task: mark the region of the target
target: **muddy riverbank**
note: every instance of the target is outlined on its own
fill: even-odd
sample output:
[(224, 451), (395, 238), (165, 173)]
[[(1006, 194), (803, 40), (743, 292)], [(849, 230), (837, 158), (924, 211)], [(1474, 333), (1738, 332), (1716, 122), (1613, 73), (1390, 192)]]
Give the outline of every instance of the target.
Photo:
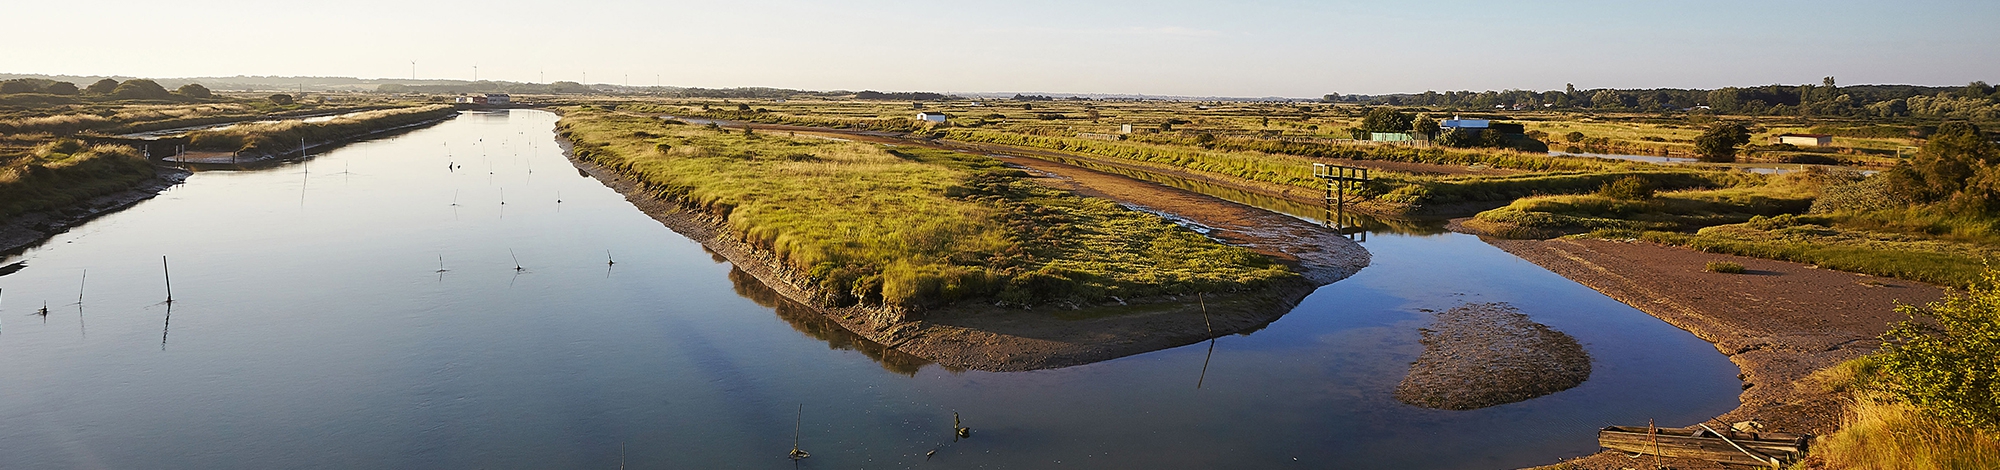
[(124, 190), (91, 198), (62, 209), (24, 213), (0, 222), (0, 256), (15, 254), (83, 223), (109, 213), (118, 211), (153, 197), (166, 189), (184, 182), (191, 173), (187, 170), (173, 167), (155, 166), (156, 176)]
[[(1578, 240), (1510, 240), (1487, 238), (1491, 244), (1612, 297), (1707, 340), (1739, 367), (1744, 387), (1738, 407), (1709, 421), (1710, 426), (1756, 420), (1768, 431), (1823, 435), (1838, 429), (1843, 409), (1838, 397), (1806, 380), (1813, 372), (1873, 352), (1879, 345), (1878, 336), (1904, 317), (1893, 310), (1896, 303), (1920, 304), (1938, 299), (1943, 290), (1926, 284), (1829, 270), (1803, 264), (1708, 253), (1638, 241)], [(1582, 468), (1613, 469), (1629, 467), (1633, 463), (1620, 453), (1607, 451), (1571, 462)], [(1711, 273), (1702, 268), (1708, 261), (1736, 262), (1747, 268), (1744, 274)], [(1673, 463), (1674, 468), (1711, 468), (1711, 463), (1690, 461)], [(1661, 422), (1664, 427), (1696, 424)]]

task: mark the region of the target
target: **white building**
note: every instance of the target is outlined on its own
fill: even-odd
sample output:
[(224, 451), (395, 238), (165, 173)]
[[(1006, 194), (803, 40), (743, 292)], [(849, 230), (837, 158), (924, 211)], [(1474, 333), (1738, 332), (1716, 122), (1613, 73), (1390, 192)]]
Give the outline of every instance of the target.
[(466, 104), (497, 105), (505, 105), (510, 104), (511, 100), (509, 94), (497, 93), (491, 93), (489, 94), (475, 94), (456, 97), (455, 103)]
[(921, 112), (916, 114), (916, 118), (920, 120), (938, 123), (945, 123), (948, 118), (947, 114), (935, 112)]
[(1821, 134), (1782, 134), (1774, 137), (1776, 144), (1789, 144), (1804, 147), (1818, 147), (1832, 145), (1832, 136)]

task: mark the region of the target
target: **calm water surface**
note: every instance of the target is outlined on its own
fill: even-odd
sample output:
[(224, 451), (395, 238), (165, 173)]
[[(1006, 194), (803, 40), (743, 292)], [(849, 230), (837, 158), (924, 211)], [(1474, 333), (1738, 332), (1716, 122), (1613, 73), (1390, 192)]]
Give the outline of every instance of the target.
[[(1383, 231), (1368, 237), (1375, 265), (1317, 292), (1281, 320), (1258, 332), (1081, 367), (1022, 373), (954, 371), (868, 343), (781, 299), (566, 164), (554, 140), (552, 113), (518, 110), (468, 114), (430, 128), (342, 148), (301, 163), (260, 170), (202, 172), (153, 200), (87, 224), (15, 259), (30, 267), (0, 278), (0, 468), (618, 468), (658, 468), (789, 468), (795, 413), (804, 405), (799, 443), (814, 455), (801, 468), (1326, 468), (1489, 468), (1530, 465), (1594, 451), (1594, 428), (1609, 424), (1690, 424), (1736, 406), (1735, 367), (1694, 336), (1465, 235)], [(1596, 359), (1594, 376), (1578, 388), (1533, 400), (1475, 411), (1431, 411), (1397, 403), (1390, 394), (1418, 352), (1427, 309), (1505, 301), (1582, 341)], [(954, 410), (976, 431), (971, 439), (953, 443), (949, 431)], [(166, 306), (160, 255), (170, 256), (175, 303)]]

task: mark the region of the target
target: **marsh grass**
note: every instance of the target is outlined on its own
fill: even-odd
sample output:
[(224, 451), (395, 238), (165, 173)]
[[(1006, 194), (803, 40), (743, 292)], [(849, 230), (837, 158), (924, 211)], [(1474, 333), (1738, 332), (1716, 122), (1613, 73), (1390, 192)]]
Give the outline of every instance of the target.
[(1833, 393), (1848, 397), (1840, 430), (1815, 440), (1807, 460), (1818, 464), (1808, 468), (1889, 470), (1970, 469), (2000, 468), (2000, 435), (1966, 427), (1942, 420), (1909, 403), (1897, 401), (1880, 390), (1892, 385), (1877, 357), (1872, 355), (1850, 360), (1816, 372), (1800, 385), (1816, 388), (1810, 392)]
[(574, 143), (575, 156), (612, 168), (643, 182), (647, 190), (724, 221), (735, 238), (778, 255), (784, 264), (817, 284), (820, 304), (836, 306), (860, 304), (911, 310), (978, 298), (1012, 303), (1094, 302), (1109, 298), (1258, 288), (1297, 277), (1287, 268), (1242, 248), (1227, 246), (1153, 216), (1128, 210), (1106, 200), (1081, 197), (1026, 182), (1022, 173), (983, 156), (817, 139), (801, 139), (670, 123), (657, 118), (575, 107), (558, 124), (559, 132)]
[(1539, 238), (1603, 230), (1612, 231), (1683, 231), (1718, 225), (1744, 223), (1760, 217), (1785, 215), (1804, 211), (1811, 205), (1811, 194), (1801, 194), (1783, 186), (1752, 186), (1709, 190), (1656, 193), (1653, 197), (1636, 199), (1595, 194), (1530, 197), (1519, 199), (1504, 207), (1479, 213), (1474, 218), (1485, 223), (1514, 227)]
[(1710, 261), (1704, 266), (1704, 270), (1710, 272), (1728, 274), (1741, 274), (1745, 272), (1745, 267), (1737, 263), (1725, 261)]
[(92, 197), (117, 191), (155, 176), (153, 167), (138, 151), (130, 147), (111, 145), (88, 146), (73, 139), (59, 139), (39, 145), (27, 154), (0, 164), (0, 220), (26, 212), (65, 207)]
[(1991, 246), (1933, 240), (1910, 235), (1844, 230), (1811, 224), (1803, 224), (1763, 229), (1745, 223), (1709, 227), (1692, 234), (1679, 232), (1647, 231), (1636, 234), (1636, 238), (1709, 252), (1797, 262), (1837, 270), (1910, 280), (1946, 286), (1963, 286), (1978, 280), (1986, 264), (2000, 255), (2000, 251)]
[(361, 112), (321, 122), (306, 122), (302, 120), (289, 120), (271, 123), (244, 123), (225, 128), (199, 131), (189, 134), (189, 148), (197, 150), (280, 153), (296, 149), (302, 140), (309, 143), (321, 143), (353, 137), (430, 120), (440, 119), (457, 112), (450, 105), (431, 105)]
[(2000, 468), (2000, 436), (1944, 423), (1908, 405), (1865, 395), (1847, 407), (1840, 431), (1817, 440), (1811, 455), (1825, 464), (1822, 468), (1886, 470), (1982, 469)]

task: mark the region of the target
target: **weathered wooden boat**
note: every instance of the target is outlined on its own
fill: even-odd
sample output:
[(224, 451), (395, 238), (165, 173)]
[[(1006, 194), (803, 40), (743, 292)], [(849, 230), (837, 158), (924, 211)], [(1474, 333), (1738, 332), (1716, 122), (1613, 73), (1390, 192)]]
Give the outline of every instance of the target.
[(1811, 436), (1797, 434), (1721, 431), (1702, 425), (1685, 428), (1653, 428), (1638, 426), (1609, 426), (1600, 430), (1598, 435), (1600, 447), (1644, 455), (1657, 455), (1662, 457), (1699, 459), (1719, 463), (1775, 467), (1796, 462), (1806, 451)]

